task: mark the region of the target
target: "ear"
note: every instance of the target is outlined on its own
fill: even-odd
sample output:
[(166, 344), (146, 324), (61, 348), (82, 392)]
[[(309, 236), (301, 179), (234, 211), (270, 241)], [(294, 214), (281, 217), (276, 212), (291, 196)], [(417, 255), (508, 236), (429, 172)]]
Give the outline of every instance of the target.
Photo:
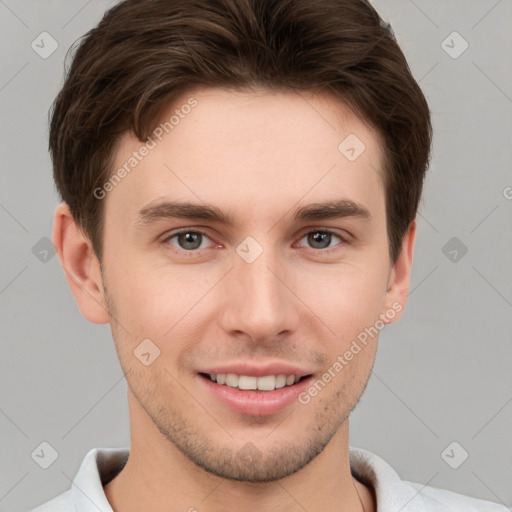
[(110, 322), (103, 291), (102, 280), (99, 263), (89, 240), (85, 238), (75, 221), (66, 202), (57, 207), (54, 217), (53, 241), (62, 267), (69, 285), (83, 316), (92, 323), (103, 324)]
[(400, 318), (405, 308), (409, 292), (410, 282), (410, 277), (412, 266), (414, 245), (417, 225), (416, 220), (411, 222), (402, 242), (400, 253), (391, 270), (388, 282), (388, 288), (385, 295), (385, 307), (381, 317), (385, 324), (389, 324), (394, 322)]

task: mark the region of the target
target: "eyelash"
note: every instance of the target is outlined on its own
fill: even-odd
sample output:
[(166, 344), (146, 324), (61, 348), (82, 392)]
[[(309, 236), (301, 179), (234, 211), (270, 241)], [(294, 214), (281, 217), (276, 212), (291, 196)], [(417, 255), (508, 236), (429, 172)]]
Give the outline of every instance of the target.
[[(161, 242), (167, 245), (173, 239), (184, 233), (190, 233), (199, 234), (206, 238), (210, 239), (209, 235), (204, 231), (198, 228), (190, 229), (185, 228), (172, 233), (164, 238)], [(336, 245), (346, 245), (349, 243), (347, 239), (331, 229), (315, 229), (306, 232), (298, 239), (301, 240), (308, 235), (315, 233), (321, 233), (333, 235), (342, 241)], [(173, 246), (171, 247), (183, 253), (189, 253), (191, 257), (200, 251), (202, 249), (194, 249), (188, 250)], [(333, 250), (336, 250), (336, 246), (323, 249), (308, 248), (312, 250), (324, 253), (329, 253)]]

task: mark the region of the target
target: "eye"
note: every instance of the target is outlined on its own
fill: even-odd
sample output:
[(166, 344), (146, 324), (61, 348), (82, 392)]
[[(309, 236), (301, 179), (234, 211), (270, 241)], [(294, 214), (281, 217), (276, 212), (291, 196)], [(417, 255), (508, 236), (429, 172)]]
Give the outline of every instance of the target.
[(305, 239), (311, 248), (319, 250), (326, 249), (330, 247), (333, 239), (338, 239), (342, 243), (346, 241), (342, 237), (331, 231), (327, 230), (317, 230), (315, 231), (311, 231), (301, 238), (301, 241)]
[(165, 239), (163, 243), (169, 243), (174, 246), (180, 249), (188, 251), (194, 251), (198, 249), (203, 249), (208, 247), (204, 242), (210, 238), (203, 232), (196, 230), (183, 230), (172, 234)]

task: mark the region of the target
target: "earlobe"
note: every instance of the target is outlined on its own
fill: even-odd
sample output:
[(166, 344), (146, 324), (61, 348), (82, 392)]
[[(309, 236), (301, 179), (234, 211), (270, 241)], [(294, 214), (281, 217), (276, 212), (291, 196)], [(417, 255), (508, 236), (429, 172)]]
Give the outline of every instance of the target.
[(69, 207), (66, 203), (62, 203), (57, 208), (54, 215), (53, 240), (59, 259), (68, 283), (83, 316), (92, 323), (102, 324), (110, 322), (103, 291), (103, 286), (99, 263), (89, 242), (85, 237), (72, 217)]
[[(412, 268), (413, 255), (417, 224), (415, 220), (411, 222), (403, 239), (400, 253), (391, 270), (386, 295), (385, 304), (385, 308), (382, 312), (388, 320), (384, 323), (392, 323), (399, 319), (405, 309), (410, 285), (410, 276)], [(394, 310), (393, 315), (386, 315), (386, 311)]]

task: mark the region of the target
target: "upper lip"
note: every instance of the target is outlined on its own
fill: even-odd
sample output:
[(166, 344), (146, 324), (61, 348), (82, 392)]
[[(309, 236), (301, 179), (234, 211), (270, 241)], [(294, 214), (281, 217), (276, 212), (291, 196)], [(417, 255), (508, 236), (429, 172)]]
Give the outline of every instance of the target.
[(287, 375), (294, 375), (299, 377), (303, 377), (311, 374), (312, 372), (303, 369), (294, 365), (281, 362), (273, 362), (259, 365), (252, 362), (241, 362), (237, 363), (234, 363), (218, 365), (202, 369), (199, 373), (214, 374), (230, 374), (252, 376), (258, 377), (270, 375), (278, 375), (282, 374)]

